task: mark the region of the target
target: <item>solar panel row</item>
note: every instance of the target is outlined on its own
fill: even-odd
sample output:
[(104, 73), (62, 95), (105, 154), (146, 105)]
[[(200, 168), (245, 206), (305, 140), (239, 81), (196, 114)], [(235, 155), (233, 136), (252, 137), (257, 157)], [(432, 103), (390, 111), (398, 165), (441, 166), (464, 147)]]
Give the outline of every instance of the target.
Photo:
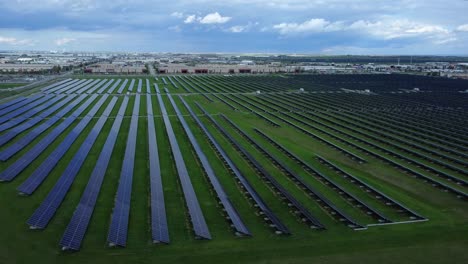
[(56, 93), (56, 91), (63, 89), (65, 87), (73, 86), (78, 85), (78, 84), (83, 82), (87, 80), (74, 79), (69, 82), (64, 83), (58, 86), (53, 88), (46, 91), (45, 92), (46, 94), (55, 93)]
[[(6, 160), (32, 141), (44, 131), (57, 122), (66, 114), (73, 109), (75, 105), (79, 104), (80, 102), (86, 98), (86, 96), (80, 96), (80, 97), (65, 107), (59, 112), (55, 115), (37, 127), (36, 127), (30, 132), (12, 145), (0, 152), (0, 160)], [(0, 146), (6, 143), (24, 131), (28, 129), (38, 123), (42, 121), (47, 116), (51, 114), (61, 107), (60, 103), (23, 124), (8, 132), (4, 134), (0, 137)], [(74, 98), (74, 95), (68, 98)], [(60, 106), (56, 109), (57, 105)]]
[(61, 95), (57, 96), (51, 96), (47, 95), (44, 97), (46, 102), (36, 107), (34, 107), (25, 113), (18, 117), (12, 119), (0, 125), (0, 132), (2, 132), (15, 126), (27, 120), (31, 117), (44, 110), (48, 108), (55, 103), (60, 100), (64, 98), (65, 97)]
[(167, 85), (168, 84), (165, 79), (164, 77), (161, 77), (162, 80), (165, 85)]
[(131, 92), (132, 92), (135, 84), (135, 79), (132, 79), (128, 88), (128, 91)]
[(0, 106), (0, 110), (8, 107), (24, 100), (26, 100), (26, 98), (24, 97), (20, 97), (16, 98), (1, 105)]
[(34, 108), (48, 100), (54, 96), (45, 96), (28, 104), (20, 108), (5, 115), (1, 117), (0, 118), (0, 124), (4, 123), (13, 118), (17, 117), (22, 114)]
[[(156, 132), (155, 128), (151, 95), (147, 93), (147, 103), (148, 125), (148, 134), (149, 156), (150, 182), (151, 219), (151, 223), (152, 239), (154, 243), (169, 243), (169, 233), (167, 223), (165, 206), (163, 189), (159, 159)], [(147, 78), (147, 83), (149, 82)]]
[(73, 80), (70, 78), (57, 82), (55, 82), (45, 87), (41, 88), (41, 91), (44, 93), (48, 93), (49, 90), (53, 89), (53, 88), (69, 82)]
[(142, 80), (140, 79), (138, 80), (137, 93), (141, 93), (142, 89)]
[(164, 122), (171, 147), (177, 170), (182, 187), (187, 207), (189, 211), (190, 217), (196, 237), (203, 239), (212, 239), (206, 223), (197, 198), (190, 179), (184, 160), (171, 124), (161, 95), (158, 93), (157, 95), (161, 110)]
[(108, 94), (112, 94), (113, 92), (120, 83), (121, 81), (121, 79), (118, 79), (107, 92)]
[(70, 249), (75, 250), (79, 250), (87, 228), (89, 224), (102, 184), (117, 138), (125, 113), (129, 101), (128, 97), (125, 97), (120, 107), (119, 111), (104, 145), (103, 149), (102, 149), (87, 185), (82, 195), (79, 203), (62, 237), (60, 244), (64, 250)]
[(11, 112), (21, 108), (26, 105), (42, 97), (41, 93), (30, 97), (26, 98), (26, 100), (23, 100), (17, 103), (4, 108), (5, 109), (0, 110), (0, 117), (2, 117)]
[(197, 123), (204, 133), (209, 140), (211, 145), (215, 148), (219, 156), (224, 160), (225, 164), (230, 170), (234, 175), (242, 186), (243, 186), (247, 193), (253, 200), (255, 204), (259, 209), (264, 216), (265, 214), (265, 220), (271, 222), (271, 226), (275, 228), (279, 232), (286, 234), (290, 233), (287, 228), (271, 210), (251, 185), (248, 180), (244, 177), (238, 168), (229, 157), (226, 153), (221, 147), (217, 141), (207, 129), (201, 121), (195, 114), (191, 108), (181, 96), (180, 98), (192, 117)]
[(229, 221), (232, 223), (234, 228), (239, 235), (251, 235), (248, 229), (245, 225), (237, 211), (234, 207), (220, 183), (204, 152), (202, 150), (186, 121), (173, 99), (169, 93), (168, 97), (176, 113), (191, 144), (194, 149), (203, 168), (220, 202), (228, 216)]
[(126, 246), (130, 208), (132, 185), (133, 177), (135, 154), (137, 136), (140, 100), (140, 95), (136, 95), (127, 141), (126, 149), (125, 151), (116, 198), (108, 235), (108, 241), (110, 246), (114, 246), (116, 245), (124, 247)]
[[(53, 152), (44, 160), (42, 164), (38, 166), (35, 170), (17, 189), (21, 194), (29, 195), (33, 193), (49, 174), (69, 149), (82, 132), (91, 121), (95, 115), (108, 98), (108, 95), (105, 95), (98, 101), (88, 113), (85, 117), (83, 117), (80, 121), (74, 128), (65, 138)], [(85, 145), (89, 142), (85, 141)]]
[[(0, 181), (11, 181), (18, 175), (31, 163), (72, 123), (78, 117), (72, 116), (66, 119), (58, 126), (53, 130), (45, 137), (43, 138), (26, 153), (6, 169), (0, 173)], [(5, 160), (13, 155), (12, 152), (16, 152), (24, 147), (23, 143), (26, 143), (22, 141), (20, 145), (11, 145), (16, 147), (10, 150), (11, 152), (1, 153), (3, 154), (0, 159)], [(97, 96), (92, 96), (87, 102), (78, 109), (75, 113), (80, 113), (86, 109), (88, 105), (92, 103)]]
[(168, 76), (168, 78), (172, 85), (176, 88), (178, 88), (178, 87), (174, 82), (170, 76)]
[(106, 89), (114, 82), (114, 79), (112, 79), (108, 82), (96, 92), (99, 94), (102, 94), (105, 90)]
[(151, 88), (149, 79), (146, 79), (146, 91), (149, 95), (151, 92)]
[(78, 82), (77, 85), (69, 86), (67, 86), (58, 91), (54, 92), (57, 93), (64, 93), (69, 94), (74, 93), (78, 93), (77, 91), (81, 90), (84, 87), (88, 87), (94, 83), (98, 80), (94, 80), (90, 79), (89, 80), (83, 79), (83, 80)]
[(120, 94), (122, 93), (128, 82), (128, 79), (125, 79), (121, 86), (119, 88), (117, 92)]
[(100, 133), (118, 98), (113, 98), (81, 146), (67, 166), (54, 186), (40, 205), (31, 216), (27, 222), (30, 227), (36, 229), (41, 229), (45, 228), (52, 218), (65, 197), (81, 167), (87, 157), (89, 152)]
[(99, 87), (109, 81), (109, 82), (113, 82), (105, 79), (103, 80), (96, 85), (94, 86), (90, 89), (85, 91), (87, 94), (91, 94), (95, 92)]
[(104, 80), (99, 81), (101, 80), (96, 79), (85, 86), (83, 87), (78, 90), (68, 90), (67, 93), (75, 93), (82, 94), (86, 92), (86, 91), (92, 87), (94, 88), (95, 86), (96, 88), (99, 87), (104, 82), (106, 81)]

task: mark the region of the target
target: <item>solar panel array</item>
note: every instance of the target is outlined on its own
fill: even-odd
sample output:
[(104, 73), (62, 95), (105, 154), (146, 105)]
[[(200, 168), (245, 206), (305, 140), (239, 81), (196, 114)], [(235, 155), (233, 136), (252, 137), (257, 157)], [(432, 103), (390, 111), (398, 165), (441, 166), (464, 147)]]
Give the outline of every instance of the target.
[(136, 142), (137, 138), (138, 122), (140, 102), (140, 95), (136, 95), (127, 141), (121, 173), (114, 207), (111, 219), (111, 222), (107, 240), (112, 247), (116, 245), (125, 247), (126, 245), (130, 207), (133, 177), (135, 154)]
[(41, 93), (30, 97), (17, 103), (11, 105), (0, 110), (0, 117), (3, 117), (9, 113), (16, 110), (21, 108), (42, 97)]
[(168, 117), (168, 114), (163, 101), (161, 95), (157, 89), (157, 95), (167, 134), (168, 135), (171, 148), (174, 159), (184, 195), (186, 204), (189, 210), (190, 218), (196, 237), (202, 239), (211, 239), (211, 235), (202, 212), (196, 195), (191, 182), (186, 166), (175, 135), (172, 126)]
[(121, 86), (119, 88), (117, 92), (119, 94), (121, 94), (125, 88), (128, 82), (128, 79), (125, 79)]
[(224, 208), (237, 233), (240, 235), (251, 235), (248, 229), (245, 225), (237, 211), (231, 202), (219, 181), (205, 154), (202, 150), (185, 119), (170, 94), (167, 95), (177, 115), (190, 142), (196, 153), (205, 172), (208, 177), (211, 184), (216, 193), (217, 197)]
[(129, 101), (128, 97), (125, 97), (120, 107), (119, 111), (104, 145), (98, 158), (96, 164), (90, 177), (87, 185), (82, 195), (79, 203), (61, 239), (60, 245), (65, 249), (79, 250), (84, 237), (97, 201), (97, 200), (107, 168), (109, 164), (117, 138), (125, 113)]
[(133, 92), (134, 84), (135, 86), (135, 79), (132, 79), (128, 88), (129, 93), (130, 92)]
[[(40, 125), (36, 127), (26, 135), (10, 146), (4, 150), (0, 152), (0, 160), (4, 161), (8, 159), (22, 149), (31, 142), (37, 137), (57, 122), (69, 112), (78, 104), (87, 97), (83, 95), (78, 98), (68, 105), (55, 115)], [(14, 131), (9, 131), (1, 136), (0, 145), (4, 144), (12, 139), (22, 132), (43, 120), (42, 116), (40, 116), (32, 119), (20, 126), (15, 128)], [(78, 116), (86, 108), (80, 107), (72, 115)], [(84, 104), (88, 106), (97, 97), (93, 97)]]
[(118, 85), (120, 84), (121, 80), (122, 79), (118, 79), (107, 92), (108, 94), (112, 94)]
[(140, 79), (138, 80), (137, 93), (141, 93), (142, 89), (142, 80)]
[[(58, 146), (34, 171), (17, 189), (21, 194), (29, 195), (33, 193), (49, 174), (65, 154), (70, 148), (75, 141), (80, 135), (96, 114), (107, 99), (109, 95), (105, 95), (97, 102), (85, 117), (80, 120), (80, 121)], [(89, 142), (85, 142), (86, 145)]]
[(0, 110), (1, 110), (8, 107), (25, 100), (28, 98), (23, 97), (19, 97), (17, 98), (0, 105)]
[[(94, 144), (116, 103), (117, 98), (113, 98), (91, 131), (86, 138), (84, 142), (74, 156), (54, 186), (40, 205), (29, 219), (27, 222), (33, 229), (42, 229), (46, 227), (52, 218), (65, 197), (81, 167), (87, 157), (89, 152)], [(83, 124), (83, 128), (87, 125)]]
[[(41, 139), (41, 141), (35, 145), (25, 154), (6, 169), (0, 173), (0, 181), (11, 181), (18, 175), (31, 163), (63, 132), (66, 128), (70, 126), (77, 117), (78, 116), (71, 116), (67, 118), (58, 126), (45, 137)], [(0, 159), (5, 160), (12, 156), (15, 153), (26, 146), (21, 141), (18, 145), (13, 145), (5, 151), (9, 151), (0, 156)], [(97, 97), (97, 95), (93, 95), (86, 103), (88, 103), (88, 105), (85, 104), (80, 107), (75, 113), (79, 114), (86, 109), (87, 106), (93, 102)], [(35, 136), (34, 134), (31, 136)]]
[(149, 79), (146, 79), (146, 91), (149, 95), (151, 92), (151, 88)]
[(156, 131), (154, 121), (153, 109), (151, 95), (147, 94), (147, 103), (148, 125), (148, 135), (149, 157), (150, 181), (151, 222), (152, 239), (154, 243), (169, 243), (169, 233), (167, 223), (163, 189), (159, 159)]

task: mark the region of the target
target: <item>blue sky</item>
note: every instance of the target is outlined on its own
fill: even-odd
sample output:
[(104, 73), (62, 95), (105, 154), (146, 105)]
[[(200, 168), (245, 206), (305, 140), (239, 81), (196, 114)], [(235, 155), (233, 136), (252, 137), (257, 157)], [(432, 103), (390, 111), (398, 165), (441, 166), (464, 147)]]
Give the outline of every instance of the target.
[(112, 0), (0, 0), (0, 50), (107, 51), (164, 52), (222, 52), (245, 53), (297, 53), (320, 54), (411, 54), (468, 55), (468, 0), (450, 0), (446, 1), (430, 0), (290, 0), (236, 0), (224, 1), (192, 0), (152, 1), (136, 0), (130, 1)]

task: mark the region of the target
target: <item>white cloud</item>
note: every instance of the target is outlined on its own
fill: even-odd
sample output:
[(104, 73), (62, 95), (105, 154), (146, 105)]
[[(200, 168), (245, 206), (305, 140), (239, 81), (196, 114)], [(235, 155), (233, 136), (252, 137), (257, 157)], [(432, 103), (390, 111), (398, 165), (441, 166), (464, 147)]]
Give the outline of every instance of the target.
[(202, 24), (222, 24), (227, 22), (231, 20), (231, 17), (224, 17), (222, 16), (217, 12), (213, 13), (211, 13), (200, 19), (199, 22)]
[(188, 15), (184, 21), (184, 23), (188, 24), (193, 23), (197, 21), (197, 19), (196, 15), (189, 15), (189, 17)]
[(6, 37), (0, 36), (0, 44), (5, 44), (15, 46), (20, 46), (33, 45), (34, 43), (35, 42), (29, 39), (19, 39), (12, 37)]
[(181, 12), (174, 12), (170, 14), (172, 15), (170, 16), (178, 18), (183, 18), (184, 16), (185, 15)]
[(456, 28), (457, 31), (468, 32), (468, 24), (464, 24), (459, 26)]
[(76, 41), (76, 39), (74, 38), (68, 38), (67, 37), (63, 38), (57, 39), (53, 42), (58, 46), (62, 46), (74, 41)]
[(229, 31), (233, 33), (241, 33), (246, 31), (246, 26), (236, 25), (238, 26), (234, 26), (230, 27), (228, 31)]
[(281, 23), (273, 26), (273, 29), (278, 30), (280, 34), (286, 35), (287, 34), (310, 33), (329, 32), (342, 30), (343, 28), (342, 22), (338, 21), (333, 23), (321, 18), (314, 18), (309, 20), (302, 23)]

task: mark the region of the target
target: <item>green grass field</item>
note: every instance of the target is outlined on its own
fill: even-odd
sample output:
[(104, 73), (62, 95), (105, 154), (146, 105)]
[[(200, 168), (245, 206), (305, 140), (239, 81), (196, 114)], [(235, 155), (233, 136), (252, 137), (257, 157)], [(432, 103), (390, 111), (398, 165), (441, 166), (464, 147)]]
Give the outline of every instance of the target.
[[(126, 92), (111, 95), (95, 116), (99, 117), (114, 95), (118, 101), (55, 216), (44, 230), (30, 230), (26, 222), (57, 181), (98, 119), (92, 120), (34, 194), (28, 197), (19, 196), (16, 189), (52, 152), (80, 120), (79, 118), (13, 181), (0, 183), (0, 263), (211, 263), (468, 263), (468, 213), (466, 199), (458, 198), (452, 193), (443, 191), (354, 148), (331, 136), (335, 135), (350, 140), (336, 132), (324, 133), (317, 130), (315, 133), (343, 148), (365, 158), (369, 162), (361, 164), (321, 141), (309, 137), (276, 118), (277, 112), (260, 113), (279, 123), (282, 127), (274, 127), (256, 115), (230, 100), (236, 98), (226, 94), (217, 95), (240, 108), (235, 112), (210, 93), (224, 91), (232, 92), (245, 90), (245, 100), (259, 107), (263, 99), (250, 93), (256, 90), (289, 91), (293, 85), (305, 85), (297, 80), (290, 80), (291, 87), (280, 84), (277, 76), (257, 76), (253, 77), (235, 77), (234, 81), (219, 77), (175, 78), (177, 88), (168, 81), (168, 85), (149, 77), (151, 84), (158, 84), (200, 205), (212, 236), (211, 241), (195, 240), (157, 98), (152, 94), (152, 101), (169, 231), (171, 242), (165, 246), (151, 243), (148, 144), (146, 106), (146, 86), (143, 82), (138, 129), (127, 248), (108, 248), (107, 237), (130, 125), (130, 118), (135, 100), (135, 94), (128, 95), (130, 100), (91, 220), (79, 252), (62, 252), (59, 241), (74, 212), (105, 142)], [(376, 221), (270, 144), (252, 129), (258, 128), (290, 151), (395, 222), (408, 220), (403, 214), (381, 202), (318, 161), (317, 155), (327, 159), (426, 218), (427, 221), (376, 226), (370, 226), (364, 230), (353, 230), (336, 220), (229, 125), (219, 114), (224, 114), (274, 156), (281, 160), (297, 174), (355, 220), (364, 225), (377, 223)], [(255, 189), (291, 232), (290, 236), (276, 235), (257, 213), (253, 205), (243, 194), (236, 180), (218, 157), (201, 130), (190, 116), (177, 94), (181, 94)], [(168, 88), (230, 199), (251, 232), (253, 237), (236, 237), (216, 200), (215, 194), (178, 119), (163, 87)], [(312, 230), (292, 213), (288, 206), (256, 172), (196, 106), (196, 102), (200, 103), (278, 182), (325, 226), (326, 230)], [(20, 158), (59, 124), (58, 122), (6, 162), (0, 162), (0, 171), (4, 170)], [(2, 147), (0, 151), (20, 140), (35, 127), (24, 132)], [(466, 180), (468, 176), (432, 164), (432, 166)], [(435, 174), (408, 163), (414, 169), (425, 173), (435, 179), (441, 179)], [(441, 181), (466, 192), (466, 186), (456, 186), (453, 182)], [(188, 84), (192, 85), (214, 101), (209, 101)], [(328, 95), (311, 95), (314, 99), (326, 99)], [(317, 117), (312, 124), (324, 129)], [(417, 159), (423, 164), (431, 164), (427, 160)], [(182, 83), (192, 91), (184, 91)], [(295, 113), (286, 113), (301, 120)], [(92, 108), (92, 104), (81, 116)], [(281, 104), (287, 106), (285, 99)]]

